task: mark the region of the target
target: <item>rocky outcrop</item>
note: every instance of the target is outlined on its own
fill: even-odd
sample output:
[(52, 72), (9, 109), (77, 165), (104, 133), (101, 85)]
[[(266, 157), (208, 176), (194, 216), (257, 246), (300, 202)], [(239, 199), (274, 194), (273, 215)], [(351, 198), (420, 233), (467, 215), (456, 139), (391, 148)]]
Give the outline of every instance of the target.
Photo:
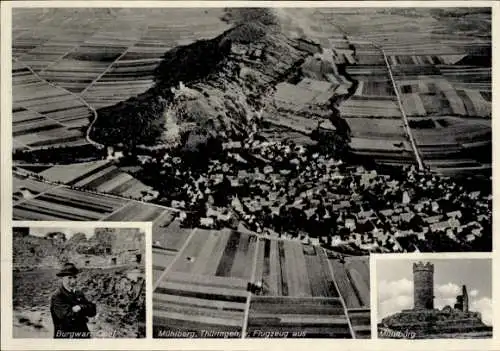
[[(95, 337), (145, 337), (145, 282), (143, 269), (123, 268), (111, 269), (84, 269), (78, 277), (78, 289), (82, 291), (88, 299), (97, 305), (97, 315), (89, 320), (89, 327)], [(14, 327), (29, 327), (30, 332), (34, 329), (49, 331), (52, 327), (48, 303), (51, 295), (60, 287), (60, 279), (55, 276), (56, 270), (43, 270), (39, 269), (29, 272), (14, 272), (14, 286), (13, 305), (16, 313), (20, 318), (14, 322)]]
[(140, 146), (171, 147), (186, 146), (191, 149), (202, 145), (211, 139), (232, 136), (245, 135), (252, 129), (252, 122), (264, 104), (265, 92), (287, 76), (290, 69), (296, 69), (297, 62), (302, 62), (310, 53), (281, 33), (278, 21), (269, 9), (244, 9), (237, 11), (227, 12), (229, 17), (224, 20), (230, 21), (235, 26), (212, 40), (201, 40), (188, 45), (177, 47), (165, 53), (163, 60), (155, 72), (155, 86), (146, 92), (136, 97), (98, 111), (98, 118), (90, 134), (93, 139), (105, 145), (118, 145), (130, 149)]
[(379, 329), (386, 329), (401, 332), (411, 331), (415, 338), (424, 338), (428, 336), (434, 336), (442, 334), (456, 334), (479, 333), (492, 332), (492, 327), (487, 325), (482, 322), (480, 313), (476, 312), (466, 312), (448, 307), (441, 310), (436, 309), (418, 310), (405, 310), (385, 318), (380, 322)]
[(141, 325), (145, 325), (145, 285), (144, 272), (140, 272), (140, 276), (132, 278), (128, 274), (128, 270), (119, 270), (110, 272), (96, 270), (86, 271), (79, 277), (79, 285), (89, 299), (95, 303), (99, 307), (107, 306), (99, 309), (101, 313), (99, 318), (109, 324), (113, 325), (120, 334), (115, 336), (139, 336), (144, 337), (144, 331), (141, 331)]

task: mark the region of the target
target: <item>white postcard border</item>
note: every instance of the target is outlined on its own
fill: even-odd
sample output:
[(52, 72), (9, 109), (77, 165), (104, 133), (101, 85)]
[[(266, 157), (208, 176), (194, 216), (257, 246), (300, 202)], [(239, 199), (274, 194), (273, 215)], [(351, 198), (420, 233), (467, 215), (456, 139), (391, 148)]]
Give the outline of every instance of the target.
[[(12, 324), (12, 249), (12, 225), (20, 226), (29, 223), (38, 227), (45, 226), (64, 227), (68, 222), (12, 221), (12, 186), (11, 169), (12, 165), (11, 88), (11, 8), (28, 7), (246, 7), (250, 6), (255, 7), (492, 7), (493, 67), (492, 66), (493, 92), (492, 116), (498, 116), (500, 111), (498, 104), (499, 75), (497, 66), (500, 61), (498, 51), (498, 40), (500, 36), (500, 3), (495, 1), (318, 1), (255, 1), (249, 2), (235, 1), (89, 1), (5, 1), (1, 3), (1, 60), (1, 139), (1, 182), (0, 186), (1, 204), (1, 278), (2, 286), (1, 301), (3, 309), (2, 317), (1, 344), (2, 350), (148, 350), (259, 350), (268, 349), (289, 351), (293, 349), (358, 350), (389, 350), (394, 348), (399, 351), (416, 350), (500, 350), (500, 331), (496, 324), (500, 319), (500, 279), (499, 252), (500, 236), (493, 234), (493, 297), (494, 301), (493, 334), (492, 340), (415, 340), (411, 341), (391, 340), (376, 340), (376, 284), (375, 267), (371, 266), (371, 302), (372, 340), (307, 339), (283, 340), (269, 339), (265, 340), (245, 339), (240, 340), (182, 339), (152, 339), (152, 263), (147, 268), (147, 318), (147, 339), (115, 339), (73, 340), (15, 339), (11, 338)], [(88, 227), (90, 223), (99, 223), (95, 226), (132, 227), (138, 226), (151, 229), (151, 224), (142, 222), (71, 222), (72, 227), (79, 226)], [(493, 180), (498, 173), (496, 164), (500, 150), (499, 142), (493, 138)], [(439, 253), (440, 258), (457, 257), (469, 257), (483, 254), (469, 253)], [(493, 232), (500, 227), (498, 211), (493, 211)], [(494, 210), (499, 196), (498, 182), (493, 182)], [(500, 127), (496, 118), (492, 118), (492, 128), (495, 132)], [(146, 262), (151, 262), (152, 258), (151, 250), (146, 250)], [(384, 259), (390, 259), (401, 254), (384, 254)], [(416, 254), (417, 259), (424, 259), (428, 254)], [(371, 255), (370, 264), (376, 260), (376, 255)], [(146, 237), (151, 247), (151, 235)], [(415, 254), (403, 254), (409, 259)]]

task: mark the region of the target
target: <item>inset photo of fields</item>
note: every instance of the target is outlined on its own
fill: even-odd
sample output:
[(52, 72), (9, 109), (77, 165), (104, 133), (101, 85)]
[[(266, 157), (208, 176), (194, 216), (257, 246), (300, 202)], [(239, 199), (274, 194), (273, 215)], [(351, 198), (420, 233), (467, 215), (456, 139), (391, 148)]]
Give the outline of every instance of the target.
[(13, 338), (24, 338), (87, 339), (92, 338), (146, 338), (146, 252), (145, 229), (140, 227), (119, 227), (88, 225), (73, 225), (67, 221), (58, 226), (44, 226), (38, 222), (31, 225), (13, 226)]
[(414, 255), (407, 257), (400, 255), (389, 260), (377, 254), (376, 261), (378, 338), (389, 339), (474, 339), (491, 338), (493, 334), (492, 265), (492, 258), (457, 255), (453, 258), (424, 257), (418, 258)]
[(370, 289), (368, 256), (345, 256), (328, 251), (318, 246), (277, 238), (266, 238), (258, 235), (226, 229), (216, 230), (183, 228), (178, 220), (174, 220), (163, 230), (155, 232), (153, 251), (154, 278), (153, 313), (153, 323), (154, 337), (163, 338), (370, 338)]

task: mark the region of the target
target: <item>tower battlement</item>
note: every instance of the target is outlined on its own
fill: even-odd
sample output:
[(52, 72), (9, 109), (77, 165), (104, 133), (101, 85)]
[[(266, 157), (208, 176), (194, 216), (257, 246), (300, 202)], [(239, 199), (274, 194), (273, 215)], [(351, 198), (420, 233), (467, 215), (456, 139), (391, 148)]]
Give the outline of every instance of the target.
[(417, 263), (413, 263), (413, 272), (418, 271), (427, 271), (434, 272), (434, 266), (432, 263), (428, 262), (424, 263), (423, 262), (419, 262)]

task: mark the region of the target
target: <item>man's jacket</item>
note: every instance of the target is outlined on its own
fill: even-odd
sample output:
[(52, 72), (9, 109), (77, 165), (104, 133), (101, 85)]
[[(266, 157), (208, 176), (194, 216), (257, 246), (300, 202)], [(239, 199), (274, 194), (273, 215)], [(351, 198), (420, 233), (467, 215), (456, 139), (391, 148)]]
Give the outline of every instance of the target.
[[(96, 305), (86, 299), (82, 292), (71, 292), (62, 286), (52, 297), (50, 309), (54, 326), (54, 338), (91, 338), (87, 324), (88, 320), (87, 317), (92, 317), (96, 315)], [(77, 312), (73, 312), (72, 308), (77, 305), (81, 306), (81, 310)]]

